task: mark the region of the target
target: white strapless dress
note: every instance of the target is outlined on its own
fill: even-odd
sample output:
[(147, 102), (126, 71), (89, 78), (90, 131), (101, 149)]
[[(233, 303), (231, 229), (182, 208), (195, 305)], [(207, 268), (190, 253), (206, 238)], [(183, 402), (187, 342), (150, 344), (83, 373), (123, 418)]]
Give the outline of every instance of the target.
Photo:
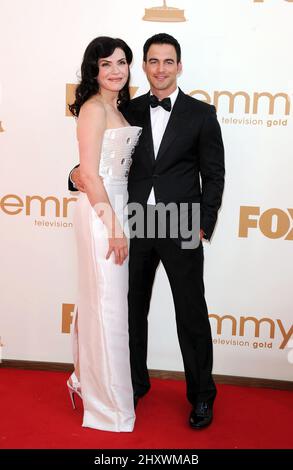
[[(80, 193), (77, 203), (74, 222), (77, 242), (79, 283), (78, 292), (78, 311), (74, 322), (73, 345), (74, 364), (79, 364), (80, 376), (80, 384), (84, 409), (83, 426), (102, 430), (120, 432), (129, 432), (133, 430), (135, 418), (130, 368), (128, 329), (128, 258), (121, 266), (114, 263), (113, 255), (107, 261), (108, 241), (106, 228), (90, 204), (86, 194)], [(99, 171), (112, 206), (122, 226), (127, 222), (126, 207), (128, 198), (127, 183), (129, 169), (132, 161), (131, 157), (141, 132), (141, 127), (130, 126), (116, 129), (107, 129), (104, 134)]]

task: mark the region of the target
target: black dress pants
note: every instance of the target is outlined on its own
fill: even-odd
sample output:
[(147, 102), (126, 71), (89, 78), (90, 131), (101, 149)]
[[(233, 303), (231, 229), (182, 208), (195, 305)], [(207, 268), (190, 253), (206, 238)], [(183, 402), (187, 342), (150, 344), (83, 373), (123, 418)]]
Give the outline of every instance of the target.
[(206, 401), (212, 403), (216, 395), (216, 388), (212, 376), (213, 351), (210, 324), (204, 294), (203, 271), (203, 248), (201, 243), (197, 249), (181, 249), (171, 238), (132, 238), (130, 244), (129, 275), (129, 328), (131, 369), (134, 392), (137, 396), (142, 396), (150, 389), (150, 383), (147, 365), (148, 315), (153, 283), (156, 270), (160, 261), (162, 262), (169, 280), (175, 305), (177, 332), (185, 370), (188, 399), (193, 406), (200, 401)]

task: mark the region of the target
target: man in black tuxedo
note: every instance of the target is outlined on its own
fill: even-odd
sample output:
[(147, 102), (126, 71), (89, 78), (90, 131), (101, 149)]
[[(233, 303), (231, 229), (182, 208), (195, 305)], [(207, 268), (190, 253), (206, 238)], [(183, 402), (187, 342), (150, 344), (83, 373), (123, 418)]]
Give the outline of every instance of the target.
[[(144, 58), (143, 67), (150, 84), (150, 92), (132, 100), (123, 112), (130, 124), (143, 127), (143, 131), (135, 151), (128, 181), (129, 203), (139, 203), (148, 211), (158, 204), (181, 203), (200, 203), (200, 243), (195, 249), (183, 249), (179, 238), (160, 238), (156, 232), (154, 238), (131, 238), (129, 262), (129, 327), (131, 370), (135, 401), (147, 393), (150, 387), (147, 365), (147, 319), (155, 273), (160, 260), (164, 266), (171, 286), (175, 307), (178, 336), (184, 364), (187, 388), (187, 398), (193, 407), (189, 419), (190, 427), (200, 429), (211, 423), (213, 416), (213, 404), (216, 394), (216, 389), (212, 376), (213, 348), (208, 313), (204, 295), (202, 238), (210, 239), (216, 223), (224, 185), (224, 152), (220, 128), (214, 107), (184, 94), (177, 86), (177, 76), (181, 71), (181, 49), (176, 39), (168, 34), (162, 33), (149, 38), (144, 45)], [(71, 177), (78, 184), (78, 174)], [(69, 189), (73, 189), (70, 182)]]

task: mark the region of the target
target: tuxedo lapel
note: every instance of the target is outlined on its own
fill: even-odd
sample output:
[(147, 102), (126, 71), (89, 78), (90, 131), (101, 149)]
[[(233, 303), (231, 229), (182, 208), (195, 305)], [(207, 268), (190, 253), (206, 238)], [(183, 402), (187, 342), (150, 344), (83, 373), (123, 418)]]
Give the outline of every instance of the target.
[(135, 116), (135, 124), (140, 125), (143, 129), (142, 135), (139, 140), (139, 147), (145, 156), (147, 156), (145, 160), (152, 164), (155, 162), (155, 159), (153, 141), (151, 123), (150, 115), (149, 96), (149, 92), (143, 96), (136, 111)]
[(151, 122), (149, 100), (149, 93), (145, 94), (140, 102), (135, 114), (135, 118), (137, 125), (141, 125), (143, 128), (143, 132), (140, 138), (139, 145), (148, 160), (152, 165), (162, 157), (168, 149), (176, 137), (180, 132), (181, 128), (183, 131), (186, 124), (186, 120), (184, 114), (186, 115), (188, 121), (188, 105), (187, 105), (184, 93), (179, 89), (178, 95), (173, 107), (166, 129), (162, 138), (161, 144), (156, 158), (155, 159), (153, 140)]
[(153, 141), (152, 130), (151, 126), (150, 109), (148, 102), (147, 101), (147, 105), (145, 108), (144, 116), (143, 120), (144, 124), (144, 137), (143, 144), (144, 144), (151, 161), (153, 164), (155, 161), (154, 146)]
[(168, 149), (180, 131), (180, 130), (185, 124), (185, 120), (182, 119), (184, 113), (188, 113), (185, 104), (185, 96), (183, 92), (179, 89), (178, 95), (173, 107), (166, 129), (162, 138), (161, 144), (158, 152), (156, 160), (158, 161), (164, 154)]

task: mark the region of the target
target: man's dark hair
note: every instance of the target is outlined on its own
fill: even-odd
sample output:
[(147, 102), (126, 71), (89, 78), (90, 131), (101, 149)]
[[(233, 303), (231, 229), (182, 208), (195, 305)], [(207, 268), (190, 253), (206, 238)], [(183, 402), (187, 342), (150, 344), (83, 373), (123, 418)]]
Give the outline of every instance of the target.
[(181, 60), (181, 48), (179, 42), (172, 36), (166, 33), (160, 33), (148, 38), (143, 47), (143, 59), (146, 63), (147, 54), (149, 49), (152, 44), (169, 44), (175, 47), (177, 58), (177, 62), (178, 64)]

